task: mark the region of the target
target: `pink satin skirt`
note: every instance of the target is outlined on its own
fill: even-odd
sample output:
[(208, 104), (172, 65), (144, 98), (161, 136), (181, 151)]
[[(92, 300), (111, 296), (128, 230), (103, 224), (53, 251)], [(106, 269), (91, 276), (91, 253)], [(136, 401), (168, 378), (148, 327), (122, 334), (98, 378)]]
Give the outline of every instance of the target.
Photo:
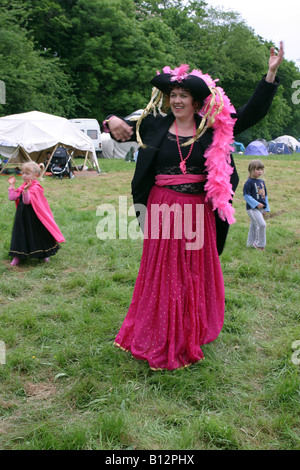
[(215, 217), (210, 204), (205, 202), (205, 194), (196, 195), (184, 194), (162, 187), (154, 186), (150, 193), (147, 209), (147, 220), (144, 236), (143, 253), (130, 307), (115, 341), (116, 346), (131, 353), (134, 358), (147, 361), (152, 369), (166, 369), (171, 370), (184, 367), (201, 360), (203, 353), (200, 346), (216, 339), (223, 327), (225, 298), (223, 277), (216, 245)]

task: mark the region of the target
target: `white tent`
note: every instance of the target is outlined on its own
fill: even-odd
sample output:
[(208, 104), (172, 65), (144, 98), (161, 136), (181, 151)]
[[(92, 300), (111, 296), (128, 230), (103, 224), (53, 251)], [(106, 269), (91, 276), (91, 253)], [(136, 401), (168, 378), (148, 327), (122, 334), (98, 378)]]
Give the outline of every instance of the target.
[(279, 137), (274, 140), (277, 143), (285, 143), (291, 150), (295, 152), (296, 151), (298, 146), (300, 146), (299, 142), (293, 137), (288, 135), (284, 135)]
[(36, 111), (33, 111), (25, 113), (5, 116), (0, 118), (0, 154), (9, 159), (2, 169), (3, 170), (8, 164), (16, 165), (25, 160), (33, 160), (39, 163), (44, 163), (46, 151), (51, 151), (52, 155), (58, 146), (61, 145), (68, 149), (72, 150), (72, 157), (85, 155), (84, 169), (85, 163), (89, 160), (93, 167), (100, 173), (98, 162), (94, 146), (92, 140), (75, 125), (65, 118)]
[(102, 157), (110, 159), (124, 159), (129, 150), (133, 147), (135, 152), (139, 146), (137, 142), (133, 141), (123, 142), (118, 142), (111, 138), (109, 133), (102, 133)]

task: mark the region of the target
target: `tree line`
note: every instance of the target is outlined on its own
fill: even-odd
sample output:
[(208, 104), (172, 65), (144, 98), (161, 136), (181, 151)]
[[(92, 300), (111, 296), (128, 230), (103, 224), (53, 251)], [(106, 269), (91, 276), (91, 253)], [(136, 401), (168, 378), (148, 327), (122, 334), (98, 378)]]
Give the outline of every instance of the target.
[[(145, 107), (149, 100), (151, 92), (150, 78), (167, 64), (173, 68), (185, 62), (193, 68), (197, 68), (219, 80), (218, 84), (224, 89), (235, 107), (239, 107), (247, 101), (259, 80), (267, 71), (270, 46), (274, 45), (257, 35), (241, 18), (238, 13), (221, 11), (200, 0), (185, 1), (180, 0), (0, 0), (0, 79), (5, 85), (6, 103), (0, 102), (0, 116), (34, 110), (55, 114), (68, 118), (81, 117), (97, 118), (100, 123), (108, 113), (126, 115), (137, 109)], [(300, 105), (297, 100), (292, 100), (294, 82), (300, 79), (299, 69), (294, 62), (284, 60), (279, 71), (281, 83), (269, 114), (260, 124), (240, 135), (238, 140), (245, 143), (256, 138), (272, 139), (285, 133), (300, 138)]]

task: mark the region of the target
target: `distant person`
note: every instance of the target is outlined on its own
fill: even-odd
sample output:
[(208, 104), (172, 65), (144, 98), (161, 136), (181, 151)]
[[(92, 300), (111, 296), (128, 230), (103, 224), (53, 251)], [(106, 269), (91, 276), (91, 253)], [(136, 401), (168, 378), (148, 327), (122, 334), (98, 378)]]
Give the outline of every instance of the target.
[(51, 157), (51, 153), (49, 150), (46, 154), (46, 156), (44, 164), (44, 165), (47, 170)]
[(270, 211), (268, 200), (267, 191), (265, 183), (261, 178), (264, 172), (264, 164), (259, 160), (252, 160), (248, 166), (249, 177), (244, 186), (243, 191), (243, 196), (246, 202), (246, 207), (247, 213), (250, 219), (250, 225), (247, 242), (247, 246), (256, 248), (264, 251), (266, 244), (266, 223), (263, 217), (265, 213)]
[(66, 241), (54, 220), (50, 207), (44, 195), (44, 190), (37, 180), (40, 176), (42, 170), (41, 166), (34, 162), (29, 162), (22, 165), (22, 177), (24, 182), (19, 188), (15, 189), (15, 184), (16, 180), (14, 176), (9, 178), (9, 200), (16, 202), (16, 213), (13, 227), (11, 243), (9, 255), (13, 257), (11, 265), (15, 266), (19, 264), (21, 260), (31, 258), (37, 258), (48, 262), (50, 256), (54, 255), (60, 247), (59, 243)]

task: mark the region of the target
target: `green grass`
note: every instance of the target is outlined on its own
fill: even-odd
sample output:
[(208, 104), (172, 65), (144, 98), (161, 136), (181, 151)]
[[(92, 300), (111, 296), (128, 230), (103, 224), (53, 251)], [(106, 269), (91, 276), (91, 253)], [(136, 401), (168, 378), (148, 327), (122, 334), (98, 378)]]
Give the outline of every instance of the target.
[(272, 213), (267, 222), (267, 247), (265, 252), (245, 248), (249, 224), (242, 195), (243, 184), (247, 177), (248, 157), (235, 155), (240, 182), (234, 201), (237, 223), (231, 227), (226, 247), (221, 257), (226, 289), (226, 311), (224, 328), (216, 341), (203, 347), (205, 360), (184, 370), (152, 372), (146, 363), (135, 360), (112, 345), (130, 303), (142, 250), (142, 240), (101, 240), (95, 235), (99, 218), (96, 214), (97, 206), (104, 203), (118, 205), (118, 195), (127, 196), (131, 206), (130, 183), (135, 164), (116, 160), (99, 160), (102, 174), (95, 177), (82, 176), (63, 180), (46, 178), (43, 185), (56, 220), (67, 240), (48, 265), (33, 261), (11, 269), (8, 254), (15, 207), (7, 198), (7, 177), (0, 176), (0, 231), (2, 243), (0, 249), (0, 340), (6, 344), (6, 364), (0, 365), (0, 448), (7, 450), (39, 450), (128, 449), (163, 450), (167, 449), (232, 450), (295, 450), (300, 448), (299, 429), (299, 366), (292, 361), (292, 343), (300, 339), (299, 316), (299, 156), (263, 157), (266, 170), (265, 178)]

